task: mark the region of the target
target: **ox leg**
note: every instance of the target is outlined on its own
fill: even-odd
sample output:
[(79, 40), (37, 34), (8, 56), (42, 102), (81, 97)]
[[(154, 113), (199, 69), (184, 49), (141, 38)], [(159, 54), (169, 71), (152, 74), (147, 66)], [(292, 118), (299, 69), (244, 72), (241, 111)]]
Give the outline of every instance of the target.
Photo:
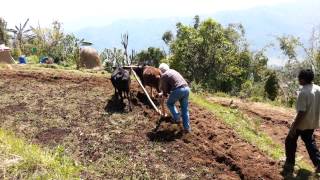
[(150, 86), (151, 88), (151, 92), (150, 95), (151, 93), (151, 98), (153, 98), (153, 95), (152, 86)]
[(115, 92), (116, 93), (114, 93), (116, 98), (118, 99), (118, 92), (116, 88), (114, 88)]
[(132, 111), (131, 100), (131, 92), (129, 92), (131, 91), (127, 92), (129, 107), (129, 110)]
[(123, 91), (119, 91), (120, 100), (123, 102)]

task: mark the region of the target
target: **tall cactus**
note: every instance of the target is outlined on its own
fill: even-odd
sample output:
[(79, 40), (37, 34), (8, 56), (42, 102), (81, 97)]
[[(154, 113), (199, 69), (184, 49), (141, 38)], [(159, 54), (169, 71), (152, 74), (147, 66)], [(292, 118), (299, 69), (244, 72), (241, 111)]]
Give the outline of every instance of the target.
[(130, 64), (135, 63), (136, 53), (136, 51), (132, 49), (131, 53), (129, 57), (130, 63), (129, 61), (129, 65), (132, 65)]
[(121, 40), (122, 38), (121, 43), (122, 44), (124, 48), (125, 62), (122, 63), (128, 65), (130, 64), (129, 61), (127, 50), (128, 46), (128, 33), (124, 33), (126, 34), (121, 34)]

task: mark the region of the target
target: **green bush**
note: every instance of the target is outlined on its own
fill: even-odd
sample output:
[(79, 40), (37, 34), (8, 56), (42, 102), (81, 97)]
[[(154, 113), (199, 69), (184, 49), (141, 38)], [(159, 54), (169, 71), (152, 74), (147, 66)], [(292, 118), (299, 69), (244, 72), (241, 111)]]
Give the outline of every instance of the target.
[(259, 96), (253, 96), (249, 98), (250, 101), (257, 102), (263, 102), (264, 101), (263, 97)]
[(278, 94), (279, 90), (278, 78), (275, 72), (270, 72), (270, 73), (267, 80), (265, 84), (265, 91), (267, 95), (267, 96), (270, 100), (274, 101)]
[(193, 92), (200, 93), (204, 92), (204, 89), (201, 84), (195, 82), (191, 82), (191, 91)]
[(35, 55), (32, 55), (27, 57), (27, 62), (30, 64), (38, 64), (39, 62), (39, 57)]
[(253, 84), (251, 80), (248, 80), (244, 82), (241, 86), (240, 97), (242, 97), (247, 98), (251, 96), (252, 92), (252, 90)]
[(11, 53), (12, 57), (16, 60), (18, 60), (19, 56), (23, 55), (22, 54), (21, 50), (18, 48), (13, 48)]
[(287, 106), (289, 107), (293, 107), (296, 103), (296, 98), (294, 97), (289, 97)]
[(111, 73), (115, 70), (113, 70), (113, 66), (112, 62), (111, 62), (106, 59), (106, 61), (105, 59), (103, 63), (104, 69), (104, 70), (110, 73)]
[(254, 83), (252, 87), (252, 92), (251, 96), (253, 97), (256, 96), (261, 97), (265, 97), (264, 84), (265, 83)]

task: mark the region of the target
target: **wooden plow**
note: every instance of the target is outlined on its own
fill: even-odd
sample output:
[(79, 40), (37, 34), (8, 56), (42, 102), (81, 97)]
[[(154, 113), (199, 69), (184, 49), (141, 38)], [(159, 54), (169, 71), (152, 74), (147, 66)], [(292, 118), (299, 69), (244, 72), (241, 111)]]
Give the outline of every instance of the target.
[(130, 68), (130, 69), (133, 74), (135, 78), (138, 82), (138, 83), (143, 90), (152, 106), (160, 116), (162, 114), (161, 112), (154, 103), (150, 97), (148, 93), (142, 84), (139, 78), (136, 73), (132, 68), (137, 66), (126, 66), (123, 68)]

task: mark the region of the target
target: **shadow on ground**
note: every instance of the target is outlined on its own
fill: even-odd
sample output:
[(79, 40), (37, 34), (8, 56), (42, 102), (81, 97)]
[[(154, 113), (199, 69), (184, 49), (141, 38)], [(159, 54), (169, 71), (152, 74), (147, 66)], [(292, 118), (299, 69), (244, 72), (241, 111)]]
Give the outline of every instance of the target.
[(183, 134), (183, 132), (181, 131), (166, 129), (159, 131), (154, 131), (147, 133), (147, 135), (150, 141), (163, 142), (170, 142), (175, 140), (178, 139), (182, 138)]
[(288, 173), (287, 175), (285, 171), (282, 171), (282, 175), (285, 180), (308, 180), (319, 179), (319, 177), (317, 177), (310, 171), (306, 169), (299, 169), (296, 173), (296, 175), (295, 175)]
[(106, 105), (105, 107), (105, 111), (109, 113), (124, 113), (125, 111), (126, 104), (122, 101), (119, 99), (118, 99), (116, 95), (113, 95), (111, 99), (108, 100)]
[[(148, 98), (144, 93), (140, 92), (139, 93), (138, 91), (137, 96), (138, 101), (142, 102), (143, 104), (149, 106), (151, 109), (152, 107), (152, 106), (148, 99)], [(157, 99), (156, 98), (152, 98), (152, 100), (156, 106), (159, 106), (160, 105)]]

